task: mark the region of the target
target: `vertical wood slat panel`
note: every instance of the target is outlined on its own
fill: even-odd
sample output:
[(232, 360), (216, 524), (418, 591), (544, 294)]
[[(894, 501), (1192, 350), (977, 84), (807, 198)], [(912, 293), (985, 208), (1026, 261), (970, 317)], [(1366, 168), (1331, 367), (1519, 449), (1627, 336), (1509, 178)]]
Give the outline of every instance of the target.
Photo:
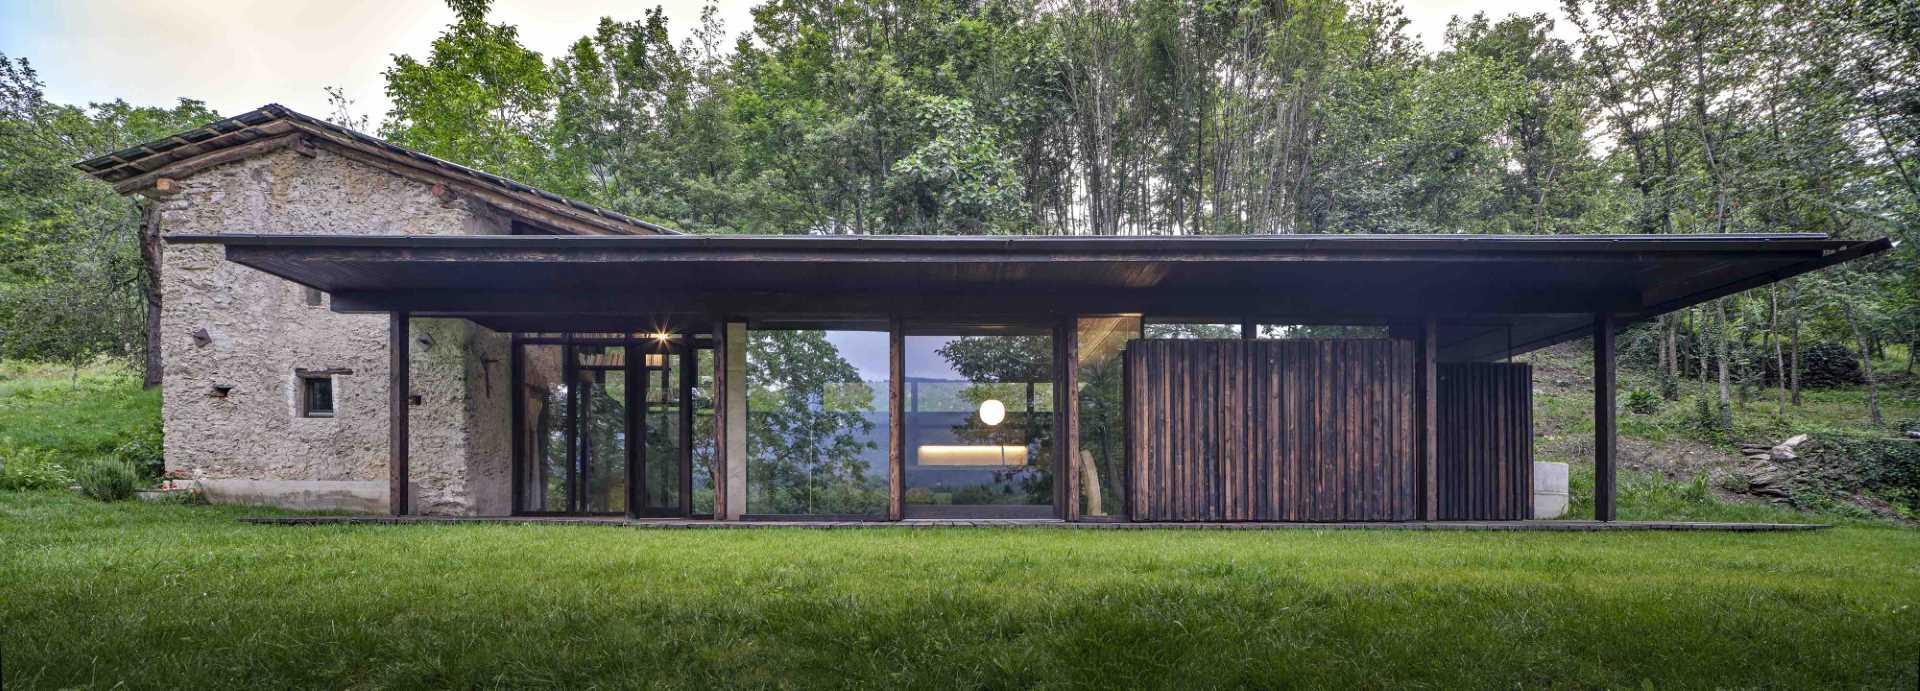
[(1131, 510), (1134, 520), (1199, 521), (1303, 521), (1412, 520), (1416, 493), (1413, 458), (1413, 348), (1410, 340), (1138, 340), (1128, 343), (1125, 366)]
[(1532, 414), (1530, 365), (1522, 363), (1457, 363), (1438, 366), (1437, 407), (1439, 518), (1443, 520), (1518, 520), (1531, 518)]

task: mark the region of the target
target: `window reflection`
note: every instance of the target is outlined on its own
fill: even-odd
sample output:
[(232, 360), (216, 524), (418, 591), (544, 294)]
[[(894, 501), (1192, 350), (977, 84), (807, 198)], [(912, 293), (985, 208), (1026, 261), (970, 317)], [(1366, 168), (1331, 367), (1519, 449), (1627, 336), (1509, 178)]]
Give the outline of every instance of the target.
[(889, 380), (888, 335), (885, 331), (756, 328), (749, 331), (747, 354), (748, 424), (747, 513), (754, 514), (821, 515), (884, 515), (888, 501), (888, 402)]
[(909, 515), (926, 517), (973, 515), (1044, 517), (1053, 515), (1053, 395), (1052, 338), (1045, 329), (955, 328), (943, 332), (905, 336), (905, 501)]
[(1126, 475), (1124, 446), (1125, 422), (1123, 404), (1122, 354), (1128, 340), (1141, 337), (1142, 319), (1136, 316), (1081, 318), (1078, 322), (1078, 378), (1080, 514), (1087, 517), (1123, 516)]
[(1236, 339), (1241, 337), (1241, 324), (1235, 323), (1182, 319), (1156, 318), (1147, 320), (1144, 329), (1144, 337), (1152, 339)]

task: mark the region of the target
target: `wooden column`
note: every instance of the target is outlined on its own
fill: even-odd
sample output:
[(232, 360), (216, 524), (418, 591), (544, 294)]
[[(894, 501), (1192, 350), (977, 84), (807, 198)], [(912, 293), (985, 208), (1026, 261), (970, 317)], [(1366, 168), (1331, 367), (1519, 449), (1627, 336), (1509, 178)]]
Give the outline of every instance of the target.
[(1416, 350), (1417, 374), (1416, 390), (1418, 398), (1416, 404), (1418, 462), (1417, 467), (1419, 497), (1417, 502), (1420, 520), (1431, 521), (1438, 520), (1438, 445), (1437, 422), (1437, 320), (1428, 316), (1421, 324)]
[(510, 378), (509, 382), (511, 418), (511, 448), (510, 498), (509, 515), (519, 515), (523, 509), (522, 498), (528, 493), (525, 486), (526, 470), (531, 462), (525, 458), (526, 436), (525, 422), (527, 413), (524, 398), (524, 364), (518, 335), (510, 336)]
[(1064, 488), (1061, 514), (1067, 520), (1076, 521), (1081, 519), (1081, 474), (1079, 449), (1078, 380), (1078, 321), (1072, 317), (1065, 317), (1060, 320), (1056, 329), (1055, 381), (1056, 459), (1055, 483)]
[[(638, 517), (645, 502), (643, 456), (645, 452), (645, 435), (646, 416), (644, 410), (647, 401), (646, 390), (649, 378), (645, 363), (646, 346), (638, 345), (621, 346), (624, 382), (623, 395), (624, 418), (622, 422), (627, 441), (624, 445), (623, 472), (626, 479), (624, 496), (625, 514), (629, 519)], [(578, 382), (569, 382), (569, 386), (576, 386)]]
[(727, 434), (729, 423), (727, 390), (729, 383), (727, 325), (723, 319), (717, 316), (711, 320), (712, 339), (713, 385), (714, 408), (713, 415), (714, 452), (711, 458), (710, 474), (714, 491), (713, 517), (717, 520), (727, 520)]
[(1615, 339), (1616, 321), (1612, 314), (1595, 314), (1594, 320), (1593, 344), (1594, 348), (1594, 396), (1595, 500), (1594, 505), (1595, 519), (1601, 521), (1615, 521), (1617, 433), (1616, 406), (1616, 367), (1617, 353)]
[(895, 521), (901, 520), (904, 515), (905, 411), (903, 393), (905, 389), (904, 346), (904, 327), (899, 317), (889, 319), (889, 406), (888, 427), (889, 449), (889, 501), (887, 513), (888, 520)]
[(398, 516), (408, 514), (410, 383), (410, 317), (408, 312), (391, 312), (390, 317), (389, 340), (390, 369), (389, 374), (389, 507), (392, 514)]

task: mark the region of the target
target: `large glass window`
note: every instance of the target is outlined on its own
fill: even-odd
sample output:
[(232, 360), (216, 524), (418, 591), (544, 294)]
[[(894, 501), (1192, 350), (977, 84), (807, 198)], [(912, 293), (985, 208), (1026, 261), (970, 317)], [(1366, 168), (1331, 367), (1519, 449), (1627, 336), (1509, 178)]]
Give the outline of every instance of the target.
[(1236, 322), (1221, 322), (1198, 319), (1155, 318), (1146, 320), (1144, 328), (1144, 337), (1152, 339), (1236, 339), (1241, 337), (1241, 325)]
[(905, 504), (909, 516), (980, 516), (1045, 517), (1053, 515), (1053, 394), (1052, 337), (1045, 328), (952, 327), (922, 330), (905, 336)]
[(763, 515), (885, 515), (888, 502), (888, 445), (889, 339), (884, 323), (870, 328), (782, 328), (778, 325), (753, 325), (747, 338), (747, 513)]
[(570, 391), (576, 396), (575, 409), (577, 433), (575, 464), (581, 500), (577, 511), (585, 513), (624, 513), (627, 507), (627, 457), (626, 446), (628, 439), (626, 359), (626, 348), (618, 345), (574, 345), (574, 381)]
[(682, 513), (681, 486), (683, 468), (681, 464), (683, 413), (682, 407), (684, 350), (670, 343), (655, 343), (634, 349), (645, 353), (640, 370), (645, 374), (643, 407), (645, 444), (642, 448), (643, 462), (642, 501), (639, 513), (653, 515), (676, 515)]
[(716, 452), (716, 435), (714, 415), (716, 399), (713, 350), (706, 348), (697, 349), (695, 384), (691, 393), (694, 403), (694, 430), (692, 436), (693, 514), (713, 516), (715, 497), (712, 468)]
[[(519, 489), (513, 505), (518, 512), (677, 516), (712, 511), (712, 357), (696, 337), (678, 334), (611, 334), (521, 334), (518, 349), (517, 407), (519, 411), (515, 475)], [(702, 463), (695, 474), (688, 471), (694, 457)]]
[(568, 510), (568, 445), (567, 388), (565, 380), (565, 345), (528, 345), (521, 347), (521, 380), (518, 394), (521, 398), (521, 467), (515, 471), (521, 473), (521, 496), (516, 499), (517, 509), (526, 512), (556, 512)]
[(1387, 327), (1366, 325), (1260, 323), (1257, 327), (1257, 338), (1264, 339), (1316, 338), (1385, 338), (1389, 335)]
[(1111, 517), (1125, 515), (1125, 421), (1123, 403), (1122, 355), (1127, 341), (1141, 337), (1142, 321), (1138, 316), (1085, 317), (1078, 320), (1078, 379), (1080, 510), (1083, 517)]

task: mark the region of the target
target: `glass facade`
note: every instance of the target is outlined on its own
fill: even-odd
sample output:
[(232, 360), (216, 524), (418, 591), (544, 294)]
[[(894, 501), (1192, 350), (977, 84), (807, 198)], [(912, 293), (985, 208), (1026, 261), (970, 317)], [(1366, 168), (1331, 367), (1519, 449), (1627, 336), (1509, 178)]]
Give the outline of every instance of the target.
[(1141, 337), (1142, 320), (1139, 316), (1083, 317), (1077, 321), (1079, 451), (1080, 511), (1082, 516), (1097, 518), (1124, 516), (1126, 490), (1125, 423), (1123, 401), (1122, 355), (1128, 341)]
[(1241, 337), (1241, 324), (1237, 322), (1217, 322), (1213, 321), (1163, 318), (1153, 318), (1145, 320), (1144, 337), (1151, 339), (1236, 339)]
[[(1053, 517), (1064, 495), (1056, 470), (1056, 345), (1052, 323), (922, 323), (906, 326), (896, 355), (886, 322), (846, 320), (831, 322), (753, 322), (746, 335), (745, 375), (737, 381), (745, 398), (745, 514), (761, 516), (886, 516), (889, 505), (892, 358), (901, 364), (902, 509), (906, 517)], [(515, 509), (520, 512), (703, 516), (715, 514), (713, 461), (717, 456), (715, 361), (708, 337), (648, 333), (520, 334), (517, 355), (518, 438)], [(1078, 434), (1074, 472), (1082, 518), (1124, 518), (1128, 493), (1123, 358), (1127, 342), (1139, 338), (1241, 339), (1242, 321), (1119, 315), (1075, 318)], [(1279, 323), (1255, 322), (1257, 338), (1383, 338), (1386, 327)]]
[(573, 346), (573, 378), (570, 392), (574, 397), (576, 440), (574, 468), (579, 499), (574, 511), (582, 513), (624, 513), (627, 508), (627, 451), (628, 431), (626, 366), (623, 346)]
[[(712, 422), (712, 355), (684, 336), (639, 340), (618, 334), (523, 334), (517, 348), (517, 430), (515, 511), (525, 513), (612, 514), (679, 516), (712, 510)], [(704, 415), (707, 434), (704, 446), (692, 438)], [(689, 464), (698, 456), (702, 472), (692, 473)], [(704, 508), (689, 504), (704, 496)], [(695, 360), (688, 352), (706, 355)]]
[(911, 331), (904, 337), (905, 487), (904, 504), (908, 516), (972, 515), (1034, 517), (1051, 517), (1054, 494), (1053, 338), (1046, 328), (956, 327)]
[(757, 325), (748, 328), (746, 360), (747, 418), (746, 513), (762, 515), (834, 515), (885, 516), (889, 500), (888, 462), (890, 362), (888, 332), (884, 329), (763, 328)]
[(519, 486), (521, 495), (516, 499), (516, 510), (524, 512), (561, 512), (569, 509), (569, 444), (568, 389), (565, 376), (565, 345), (527, 345), (520, 348), (521, 372), (518, 391), (521, 414)]
[(1359, 325), (1294, 324), (1260, 323), (1257, 327), (1257, 338), (1265, 339), (1312, 338), (1388, 338), (1388, 328), (1383, 326)]

